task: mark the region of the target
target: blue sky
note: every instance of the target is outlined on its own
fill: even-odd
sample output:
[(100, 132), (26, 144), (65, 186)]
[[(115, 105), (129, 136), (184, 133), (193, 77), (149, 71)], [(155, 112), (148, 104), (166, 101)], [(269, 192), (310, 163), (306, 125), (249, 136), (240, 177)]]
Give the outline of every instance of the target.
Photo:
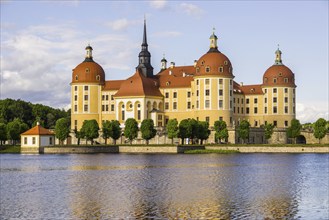
[(297, 117), (303, 123), (315, 120), (320, 117), (328, 118), (328, 1), (79, 1), (1, 1), (1, 99), (8, 98), (21, 99), (35, 103), (40, 103), (61, 108), (68, 108), (70, 103), (70, 85), (72, 69), (84, 60), (85, 47), (89, 42), (93, 48), (94, 60), (104, 67), (107, 80), (128, 78), (133, 73), (138, 63), (137, 57), (140, 50), (144, 15), (147, 21), (148, 44), (152, 57), (152, 64), (156, 73), (160, 68), (160, 61), (164, 55), (169, 62), (173, 61), (178, 65), (192, 65), (194, 60), (198, 59), (209, 49), (209, 38), (214, 27), (218, 39), (219, 50), (229, 58), (234, 68), (235, 81), (247, 84), (261, 84), (264, 71), (274, 63), (274, 53), (279, 43), (283, 61), (295, 74), (297, 87)]

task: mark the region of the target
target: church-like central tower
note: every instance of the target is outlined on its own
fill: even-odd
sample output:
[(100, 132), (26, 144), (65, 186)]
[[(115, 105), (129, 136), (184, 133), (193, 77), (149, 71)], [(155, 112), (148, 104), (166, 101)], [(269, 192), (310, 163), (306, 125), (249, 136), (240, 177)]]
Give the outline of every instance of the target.
[(146, 31), (146, 21), (144, 18), (144, 26), (143, 37), (143, 41), (141, 45), (141, 51), (139, 54), (139, 65), (135, 68), (140, 70), (144, 76), (149, 77), (153, 77), (153, 68), (151, 64), (151, 55), (149, 51), (148, 50), (147, 38)]

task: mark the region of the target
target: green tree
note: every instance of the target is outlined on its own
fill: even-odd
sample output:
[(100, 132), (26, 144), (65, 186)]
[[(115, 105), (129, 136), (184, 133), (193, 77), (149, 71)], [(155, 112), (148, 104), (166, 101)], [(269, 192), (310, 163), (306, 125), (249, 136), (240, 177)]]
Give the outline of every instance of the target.
[(4, 142), (7, 140), (7, 128), (6, 124), (2, 123), (0, 123), (0, 144), (2, 147), (3, 143)]
[(85, 135), (81, 130), (79, 131), (76, 129), (74, 130), (75, 136), (78, 140), (77, 139), (77, 144), (80, 145), (80, 140), (85, 137)]
[(113, 144), (116, 144), (116, 140), (120, 138), (121, 134), (121, 129), (119, 121), (115, 120), (112, 120), (110, 123), (110, 136), (113, 140)]
[(120, 124), (119, 121), (115, 120), (111, 120), (113, 121), (107, 121), (103, 122), (103, 127), (102, 132), (103, 130), (102, 136), (105, 140), (105, 144), (107, 144), (107, 140), (108, 138), (112, 138), (113, 140), (113, 144), (116, 144), (116, 140), (120, 138), (121, 132)]
[(209, 125), (209, 123), (205, 121), (198, 121), (197, 124), (197, 130), (196, 137), (201, 140), (201, 145), (203, 144), (203, 140), (207, 140), (210, 134)]
[(86, 141), (90, 140), (91, 141), (91, 145), (93, 145), (94, 141), (93, 139), (98, 138), (99, 136), (99, 126), (96, 120), (94, 119), (90, 120), (85, 120), (83, 123), (81, 130), (80, 130), (86, 139)]
[(214, 124), (215, 132), (215, 138), (216, 142), (222, 143), (221, 142), (222, 139), (226, 140), (229, 136), (228, 133), (227, 125), (225, 121), (219, 120), (217, 122), (216, 120)]
[(192, 142), (192, 144), (194, 144), (194, 140), (197, 136), (198, 130), (198, 121), (196, 121), (196, 120), (192, 118), (193, 119), (188, 119), (188, 124), (189, 128), (188, 128), (190, 131), (190, 135), (189, 139), (190, 138)]
[(320, 144), (322, 138), (325, 137), (325, 136), (327, 132), (327, 127), (326, 129), (327, 121), (325, 120), (326, 119), (320, 118), (314, 123), (313, 127), (314, 129), (314, 134), (313, 132), (314, 137), (318, 139)]
[(152, 119), (144, 119), (141, 124), (141, 128), (140, 129), (142, 134), (142, 138), (146, 140), (146, 144), (148, 145), (149, 144), (149, 140), (156, 136), (156, 129), (154, 127), (154, 123)]
[(268, 123), (264, 125), (264, 132), (265, 138), (268, 142), (268, 139), (270, 139), (273, 133), (274, 129), (275, 126), (273, 124), (269, 123)]
[(238, 135), (242, 140), (243, 144), (245, 141), (245, 140), (249, 138), (250, 123), (248, 121), (244, 120), (243, 119), (240, 123), (240, 124), (238, 128)]
[(105, 140), (105, 144), (107, 144), (107, 140), (110, 136), (110, 123), (111, 125), (110, 121), (107, 120), (103, 122), (102, 125), (102, 136)]
[(291, 122), (291, 126), (287, 128), (286, 133), (288, 137), (288, 138), (292, 138), (294, 141), (294, 143), (296, 143), (296, 139), (300, 134), (300, 133), (302, 126), (299, 121), (300, 120), (294, 119), (292, 119)]
[(55, 135), (59, 140), (61, 145), (63, 145), (63, 142), (69, 137), (70, 131), (70, 122), (66, 119), (68, 118), (61, 118), (57, 120), (55, 126)]
[(16, 141), (20, 139), (20, 134), (24, 132), (29, 128), (27, 124), (23, 123), (20, 119), (16, 118), (13, 121), (8, 123), (7, 126), (7, 138), (8, 140), (12, 140), (14, 145), (16, 145)]
[(174, 119), (170, 119), (167, 124), (166, 128), (167, 130), (168, 138), (171, 139), (171, 144), (173, 144), (173, 139), (178, 137), (178, 133), (179, 131), (178, 126), (178, 122), (176, 118)]
[(190, 128), (189, 124), (189, 120), (187, 119), (183, 119), (179, 124), (179, 128), (178, 137), (181, 138), (181, 142), (182, 146), (184, 144), (184, 140), (185, 138), (189, 138), (191, 135), (192, 130)]
[(124, 136), (129, 139), (130, 143), (131, 145), (132, 143), (132, 142), (138, 135), (138, 125), (137, 121), (133, 118), (128, 118), (125, 122)]

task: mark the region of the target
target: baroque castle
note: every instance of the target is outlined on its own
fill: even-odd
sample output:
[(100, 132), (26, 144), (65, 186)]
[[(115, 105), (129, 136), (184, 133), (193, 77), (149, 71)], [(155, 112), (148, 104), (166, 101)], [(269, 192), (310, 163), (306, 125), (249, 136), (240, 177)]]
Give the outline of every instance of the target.
[(161, 70), (155, 75), (151, 62), (151, 54), (148, 49), (146, 25), (144, 20), (143, 40), (138, 58), (138, 65), (134, 74), (125, 80), (105, 80), (105, 73), (101, 65), (95, 62), (92, 53), (92, 47), (87, 45), (85, 60), (74, 68), (72, 72), (71, 93), (71, 129), (80, 129), (84, 120), (96, 119), (101, 128), (102, 121), (109, 120), (118, 120), (123, 127), (126, 119), (135, 118), (140, 124), (143, 119), (152, 118), (156, 127), (165, 127), (169, 119), (177, 118), (178, 122), (184, 119), (193, 118), (197, 120), (206, 121), (212, 126), (216, 120), (224, 120), (229, 127), (237, 126), (241, 120), (248, 120), (252, 127), (259, 127), (267, 123), (272, 123), (278, 128), (284, 128), (290, 126), (290, 121), (296, 117), (296, 89), (294, 73), (288, 67), (283, 64), (280, 50), (276, 49), (274, 64), (264, 72), (261, 84), (249, 85), (240, 84), (234, 81), (233, 67), (228, 57), (221, 52), (218, 47), (218, 39), (214, 32), (210, 37), (210, 49), (190, 66), (176, 66), (172, 61), (169, 66), (165, 57), (161, 61)]

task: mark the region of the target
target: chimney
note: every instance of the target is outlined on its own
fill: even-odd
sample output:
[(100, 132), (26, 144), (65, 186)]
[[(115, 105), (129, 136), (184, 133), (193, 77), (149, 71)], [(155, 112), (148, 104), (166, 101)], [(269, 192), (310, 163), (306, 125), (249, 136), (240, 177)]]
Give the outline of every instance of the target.
[(171, 62), (170, 68), (174, 68), (175, 66), (175, 62)]

